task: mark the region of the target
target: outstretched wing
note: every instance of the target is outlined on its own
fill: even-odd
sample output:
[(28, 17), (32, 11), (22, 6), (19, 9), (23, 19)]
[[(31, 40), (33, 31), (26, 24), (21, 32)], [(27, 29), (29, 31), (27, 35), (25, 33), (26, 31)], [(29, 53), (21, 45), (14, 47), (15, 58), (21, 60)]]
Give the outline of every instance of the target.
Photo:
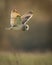
[(22, 24), (26, 24), (32, 17), (33, 16), (33, 12), (31, 11), (27, 13), (22, 16), (21, 15), (22, 23)]

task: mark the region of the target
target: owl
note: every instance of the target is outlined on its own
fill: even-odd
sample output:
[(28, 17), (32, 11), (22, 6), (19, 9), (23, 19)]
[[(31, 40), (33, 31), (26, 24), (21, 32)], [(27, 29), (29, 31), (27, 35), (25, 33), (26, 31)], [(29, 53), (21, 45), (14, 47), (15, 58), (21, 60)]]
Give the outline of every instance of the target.
[(32, 18), (33, 14), (33, 13), (34, 12), (30, 11), (21, 16), (16, 9), (12, 10), (11, 9), (10, 20), (10, 27), (6, 29), (9, 30), (23, 30), (24, 31), (29, 30), (29, 25), (27, 25), (27, 22)]

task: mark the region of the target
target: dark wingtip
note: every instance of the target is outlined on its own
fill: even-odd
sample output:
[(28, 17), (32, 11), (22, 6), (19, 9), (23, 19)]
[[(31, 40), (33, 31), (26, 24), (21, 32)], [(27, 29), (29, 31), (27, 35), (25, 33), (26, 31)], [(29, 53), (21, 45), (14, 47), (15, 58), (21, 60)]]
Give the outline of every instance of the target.
[(30, 14), (33, 14), (33, 11), (29, 11)]

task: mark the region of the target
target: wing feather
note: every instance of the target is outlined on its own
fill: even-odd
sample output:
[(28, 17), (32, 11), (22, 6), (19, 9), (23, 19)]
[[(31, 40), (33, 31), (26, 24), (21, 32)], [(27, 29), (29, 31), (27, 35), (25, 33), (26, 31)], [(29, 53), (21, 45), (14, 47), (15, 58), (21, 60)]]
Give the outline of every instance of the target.
[(22, 16), (21, 15), (22, 23), (22, 24), (26, 24), (32, 17), (33, 16), (33, 12), (29, 12), (27, 13)]

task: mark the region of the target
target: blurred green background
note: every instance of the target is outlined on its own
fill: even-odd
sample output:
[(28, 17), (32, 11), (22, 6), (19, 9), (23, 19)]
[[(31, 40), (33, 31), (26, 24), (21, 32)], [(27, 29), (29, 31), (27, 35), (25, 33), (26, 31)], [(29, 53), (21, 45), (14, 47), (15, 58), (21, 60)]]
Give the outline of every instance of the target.
[[(52, 51), (52, 0), (0, 0), (0, 50), (12, 50), (13, 49), (23, 51), (42, 51), (40, 52)], [(20, 31), (22, 30), (18, 31), (11, 31), (13, 30), (9, 31), (5, 30), (5, 28), (11, 26), (9, 25), (10, 21), (10, 13), (12, 9), (17, 9), (20, 14), (22, 15), (26, 13), (27, 12), (32, 10), (34, 15), (33, 15), (32, 19), (28, 22), (28, 24), (30, 27), (29, 31)]]

